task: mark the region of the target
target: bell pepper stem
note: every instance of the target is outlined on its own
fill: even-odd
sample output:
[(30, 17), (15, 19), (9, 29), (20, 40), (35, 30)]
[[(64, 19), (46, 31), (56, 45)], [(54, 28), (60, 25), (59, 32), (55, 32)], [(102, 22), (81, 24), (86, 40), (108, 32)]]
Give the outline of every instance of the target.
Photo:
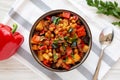
[(16, 32), (18, 25), (17, 24), (13, 24), (13, 27), (11, 31), (13, 34)]

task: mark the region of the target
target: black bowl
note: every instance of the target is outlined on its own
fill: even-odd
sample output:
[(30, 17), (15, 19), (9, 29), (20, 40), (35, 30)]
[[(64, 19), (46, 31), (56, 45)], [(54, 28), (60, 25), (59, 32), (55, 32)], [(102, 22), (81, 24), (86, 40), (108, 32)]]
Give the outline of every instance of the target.
[[(69, 71), (74, 69), (81, 65), (87, 58), (90, 52), (92, 45), (92, 37), (91, 32), (87, 23), (86, 22), (81, 16), (74, 12), (67, 10), (59, 9), (61, 10), (54, 10), (50, 11), (39, 17), (37, 21), (36, 21), (32, 27), (31, 32), (30, 30), (29, 40), (29, 44), (31, 52), (34, 58), (40, 65), (41, 67), (41, 65), (45, 68), (51, 71), (62, 72)], [(57, 14), (55, 13), (60, 13), (66, 11), (72, 13), (70, 14), (77, 15), (85, 27), (89, 40), (88, 42), (89, 46), (89, 49), (83, 58), (79, 63), (74, 66), (69, 69), (71, 70), (60, 70), (51, 68), (46, 66), (40, 61), (35, 53), (31, 48), (31, 44), (30, 41), (33, 35), (33, 33), (35, 29), (35, 28), (39, 22), (39, 21), (43, 19), (47, 16)]]

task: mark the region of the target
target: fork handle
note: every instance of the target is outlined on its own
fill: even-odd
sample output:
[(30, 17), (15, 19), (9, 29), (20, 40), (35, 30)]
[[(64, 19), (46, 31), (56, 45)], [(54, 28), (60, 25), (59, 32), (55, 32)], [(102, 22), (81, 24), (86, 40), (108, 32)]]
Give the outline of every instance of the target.
[(94, 80), (98, 80), (99, 71), (101, 66), (101, 62), (103, 57), (104, 50), (102, 50), (100, 54), (99, 60), (94, 74), (93, 79)]

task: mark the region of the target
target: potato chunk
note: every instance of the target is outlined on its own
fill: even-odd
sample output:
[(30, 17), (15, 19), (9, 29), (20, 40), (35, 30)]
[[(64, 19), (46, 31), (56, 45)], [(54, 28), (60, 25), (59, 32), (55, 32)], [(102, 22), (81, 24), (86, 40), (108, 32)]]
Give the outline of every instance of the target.
[(50, 58), (48, 54), (46, 53), (44, 53), (43, 56), (44, 59), (49, 60)]
[(38, 58), (41, 62), (42, 61), (44, 60), (43, 55), (41, 51), (38, 51)]
[(44, 26), (44, 20), (41, 20), (36, 27), (36, 30), (39, 31), (43, 30)]
[(68, 57), (67, 61), (66, 59), (66, 64), (74, 64), (74, 60), (70, 57)]
[(83, 52), (87, 52), (89, 48), (89, 46), (85, 45), (84, 44), (83, 51)]
[(32, 50), (38, 50), (38, 46), (36, 45), (32, 45)]
[(79, 54), (74, 54), (74, 58), (73, 58), (75, 62), (81, 61), (80, 60), (81, 58)]
[(62, 59), (59, 59), (57, 63), (56, 62), (56, 67), (60, 67), (63, 62)]

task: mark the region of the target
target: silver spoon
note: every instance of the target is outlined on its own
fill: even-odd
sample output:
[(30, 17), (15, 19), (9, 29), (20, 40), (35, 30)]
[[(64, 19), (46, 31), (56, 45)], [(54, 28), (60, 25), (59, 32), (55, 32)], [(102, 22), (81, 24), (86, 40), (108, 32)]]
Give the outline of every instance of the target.
[(99, 60), (97, 65), (96, 70), (93, 77), (93, 80), (98, 80), (98, 76), (101, 64), (102, 59), (104, 54), (104, 49), (110, 45), (112, 41), (114, 36), (114, 32), (112, 28), (104, 28), (101, 33), (99, 39), (100, 43), (102, 48), (101, 53), (99, 57)]

